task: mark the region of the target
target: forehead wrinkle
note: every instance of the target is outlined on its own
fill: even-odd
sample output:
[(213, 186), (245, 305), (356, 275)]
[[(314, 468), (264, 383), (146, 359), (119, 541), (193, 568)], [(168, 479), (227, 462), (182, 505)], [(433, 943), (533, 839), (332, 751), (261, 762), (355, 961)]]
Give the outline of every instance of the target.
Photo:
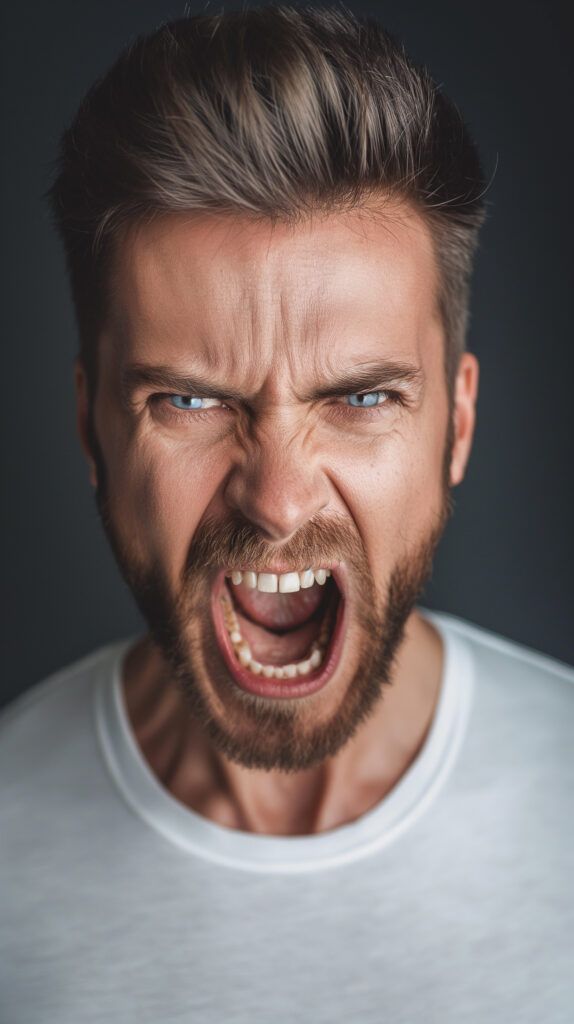
[[(359, 248), (352, 246), (342, 267), (336, 243), (333, 250), (319, 231), (317, 238), (304, 236), (293, 250), (293, 233), (266, 238), (244, 236), (235, 222), (225, 222), (228, 229), (221, 237), (210, 231), (212, 252), (200, 245), (198, 264), (182, 249), (185, 264), (158, 310), (151, 294), (141, 296), (160, 318), (151, 341), (161, 343), (161, 333), (174, 335), (174, 344), (167, 347), (183, 360), (187, 349), (204, 358), (209, 371), (235, 378), (230, 383), (253, 393), (273, 375), (283, 381), (282, 393), (298, 378), (327, 373), (354, 348), (358, 357), (366, 329), (370, 343), (385, 342), (387, 312), (392, 316), (401, 300), (401, 277), (411, 290), (412, 276), (399, 258), (396, 266), (383, 267), (381, 297), (384, 301), (381, 325), (371, 309), (370, 298), (377, 289), (376, 249), (363, 255), (362, 243), (369, 245), (371, 232), (368, 220), (347, 224), (350, 238), (361, 242)], [(401, 218), (384, 222), (385, 236), (393, 250), (400, 241)], [(421, 225), (404, 225), (415, 229), (411, 237), (420, 252)], [(236, 227), (241, 257), (237, 262), (233, 241), (232, 227)], [(160, 254), (160, 297), (165, 259), (171, 250)], [(184, 299), (181, 303), (172, 300), (182, 286)], [(393, 330), (387, 337), (395, 346), (399, 339)], [(356, 280), (362, 283), (362, 291), (354, 289)], [(193, 282), (195, 266), (198, 270), (198, 281)], [(153, 259), (143, 270), (153, 269)], [(186, 289), (186, 274), (192, 287)]]
[(322, 343), (326, 326), (330, 336), (328, 306), (323, 306), (321, 299), (327, 290), (326, 284), (319, 275), (313, 275), (313, 287), (310, 291), (304, 290), (294, 295), (280, 288), (278, 290), (278, 305), (276, 320), (275, 342), (278, 354), (284, 360), (293, 381), (302, 371), (307, 377), (315, 364), (320, 363), (322, 349), (331, 347)]
[(250, 273), (247, 280), (240, 289), (237, 306), (232, 312), (237, 324), (229, 348), (232, 355), (233, 372), (238, 374), (245, 382), (248, 392), (257, 392), (273, 361), (272, 333), (270, 326), (272, 319), (272, 310), (267, 310), (265, 299), (261, 294), (261, 288), (255, 285), (255, 274)]
[(227, 380), (235, 385), (245, 382), (248, 386), (254, 375), (253, 368), (258, 362), (255, 351), (255, 315), (249, 290), (235, 275), (226, 273), (223, 267), (219, 281), (214, 284), (207, 282), (202, 301), (198, 302), (202, 320), (201, 331), (191, 324), (189, 333), (193, 340), (193, 355), (200, 358), (209, 374), (218, 380)]

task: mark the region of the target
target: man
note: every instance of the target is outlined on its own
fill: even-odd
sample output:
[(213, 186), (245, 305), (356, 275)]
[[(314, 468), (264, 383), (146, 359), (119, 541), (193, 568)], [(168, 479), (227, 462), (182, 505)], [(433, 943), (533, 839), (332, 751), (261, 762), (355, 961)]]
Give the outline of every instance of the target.
[(76, 373), (78, 425), (100, 514), (118, 563), (149, 625), (149, 634), (109, 645), (34, 688), (4, 715), (2, 735), (2, 1019), (11, 1022), (152, 1021), (560, 1022), (572, 1012), (570, 749), (574, 673), (564, 666), (452, 617), (417, 607), (470, 454), (478, 384), (478, 360), (464, 349), (470, 267), (484, 210), (484, 185), (474, 144), (453, 105), (377, 24), (338, 10), (271, 7), (177, 21), (137, 40), (89, 93), (63, 138), (60, 165), (49, 199), (64, 242), (81, 341)]

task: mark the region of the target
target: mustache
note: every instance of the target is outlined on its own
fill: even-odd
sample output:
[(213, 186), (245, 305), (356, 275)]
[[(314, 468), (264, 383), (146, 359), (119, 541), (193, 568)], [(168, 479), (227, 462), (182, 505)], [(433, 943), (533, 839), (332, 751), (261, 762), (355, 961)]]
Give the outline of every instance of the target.
[(209, 517), (197, 528), (189, 548), (184, 571), (184, 576), (197, 571), (224, 567), (230, 570), (241, 569), (247, 565), (255, 572), (265, 571), (273, 558), (279, 558), (287, 564), (300, 569), (341, 560), (349, 561), (358, 569), (368, 569), (366, 554), (360, 537), (350, 529), (348, 520), (342, 515), (335, 513), (328, 516), (317, 515), (309, 519), (294, 535), (284, 542), (268, 541), (255, 526), (237, 514), (220, 521)]

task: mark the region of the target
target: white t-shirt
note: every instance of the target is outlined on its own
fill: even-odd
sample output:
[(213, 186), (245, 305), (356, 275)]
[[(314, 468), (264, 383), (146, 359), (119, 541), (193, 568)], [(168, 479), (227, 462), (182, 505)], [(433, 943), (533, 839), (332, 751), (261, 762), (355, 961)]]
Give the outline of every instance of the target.
[(4, 1024), (295, 1024), (571, 1024), (574, 1019), (574, 756), (574, 669), (453, 617), (418, 609), (438, 627), (445, 645), (445, 668), (434, 719), (422, 749), (398, 784), (376, 807), (352, 823), (315, 836), (277, 837), (246, 833), (214, 824), (182, 804), (161, 786), (139, 751), (126, 715), (120, 679), (123, 656), (135, 638), (109, 645), (31, 689), (3, 714), (0, 733), (0, 1021)]

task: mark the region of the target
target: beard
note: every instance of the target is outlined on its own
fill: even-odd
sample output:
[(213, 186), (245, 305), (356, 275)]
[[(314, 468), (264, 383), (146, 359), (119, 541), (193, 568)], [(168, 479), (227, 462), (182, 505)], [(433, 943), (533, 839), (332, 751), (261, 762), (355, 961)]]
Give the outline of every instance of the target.
[[(344, 515), (314, 516), (280, 548), (264, 540), (254, 525), (236, 513), (224, 521), (205, 519), (194, 533), (175, 593), (161, 564), (144, 564), (135, 557), (114, 519), (108, 493), (105, 464), (94, 432), (92, 442), (98, 477), (95, 502), (117, 562), (167, 667), (166, 684), (174, 683), (183, 695), (189, 714), (219, 754), (245, 768), (294, 773), (313, 768), (341, 750), (373, 712), (392, 680), (394, 664), (404, 636), (406, 623), (431, 574), (435, 552), (453, 508), (449, 480), (454, 421), (450, 417), (443, 457), (441, 506), (424, 535), (394, 563), (383, 594), (378, 594), (361, 538)], [(348, 621), (341, 659), (334, 675), (339, 675), (353, 635), (356, 662), (334, 711), (322, 714), (321, 700), (332, 684), (330, 679), (324, 691), (296, 699), (271, 699), (246, 692), (234, 682), (219, 651), (211, 615), (211, 588), (215, 574), (223, 567), (246, 565), (264, 567), (274, 552), (290, 565), (319, 565), (343, 559), (348, 565), (352, 603), (352, 621)]]

